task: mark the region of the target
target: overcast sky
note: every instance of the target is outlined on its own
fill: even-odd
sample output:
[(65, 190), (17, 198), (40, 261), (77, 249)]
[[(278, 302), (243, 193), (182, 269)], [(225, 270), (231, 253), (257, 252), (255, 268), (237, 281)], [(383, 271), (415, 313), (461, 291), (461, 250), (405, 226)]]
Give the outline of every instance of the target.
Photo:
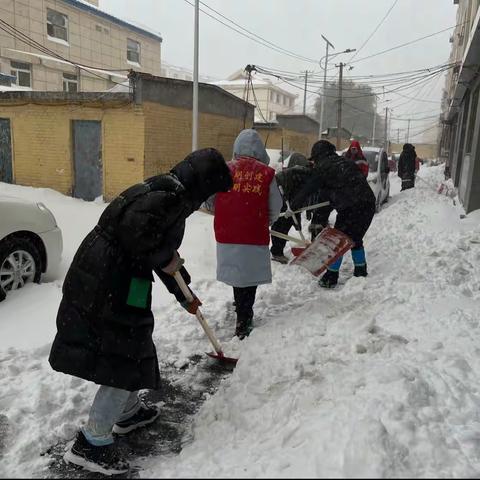
[[(202, 0), (211, 7), (242, 26), (283, 48), (314, 60), (319, 59), (325, 54), (325, 44), (321, 38), (322, 34), (330, 40), (338, 52), (348, 48), (360, 48), (378, 25), (393, 4), (393, 0)], [(274, 51), (251, 41), (201, 13), (200, 54), (200, 73), (223, 79), (249, 63), (295, 72), (310, 70), (320, 71), (318, 64), (302, 61)], [(193, 64), (193, 7), (184, 0), (100, 0), (100, 7), (111, 14), (140, 23), (152, 30), (160, 33), (163, 38), (162, 59), (171, 64), (191, 68)], [(359, 59), (455, 25), (456, 9), (452, 0), (397, 0), (395, 7), (369, 42), (357, 55)], [(347, 73), (354, 76), (408, 71), (438, 65), (447, 62), (450, 51), (449, 38), (454, 30), (450, 30), (444, 33), (392, 52), (353, 64), (355, 68)], [(403, 93), (426, 101), (410, 101), (395, 94), (384, 96), (394, 108), (394, 115), (405, 117), (418, 113), (417, 118), (433, 114), (438, 104), (429, 103), (440, 99), (443, 83), (443, 76), (421, 87), (416, 87)], [(432, 124), (434, 119), (412, 122), (411, 130), (413, 134)], [(393, 122), (391, 135), (397, 128), (406, 128), (406, 122)], [(335, 61), (348, 61), (352, 54), (338, 56)], [(299, 95), (298, 104), (302, 104), (302, 91), (297, 91)], [(378, 112), (386, 105), (379, 101)], [(309, 95), (310, 105), (316, 95)]]

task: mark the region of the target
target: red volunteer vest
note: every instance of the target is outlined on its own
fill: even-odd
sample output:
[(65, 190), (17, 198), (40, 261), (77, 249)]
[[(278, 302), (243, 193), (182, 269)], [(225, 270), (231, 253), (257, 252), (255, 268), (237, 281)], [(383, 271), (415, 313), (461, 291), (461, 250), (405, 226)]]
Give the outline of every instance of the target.
[(275, 170), (252, 158), (246, 157), (241, 157), (236, 160), (228, 163), (234, 183), (233, 188), (228, 192), (221, 192), (216, 194), (214, 229), (217, 242), (228, 244), (269, 245), (270, 240), (269, 227), (269, 195), (270, 185), (275, 174)]

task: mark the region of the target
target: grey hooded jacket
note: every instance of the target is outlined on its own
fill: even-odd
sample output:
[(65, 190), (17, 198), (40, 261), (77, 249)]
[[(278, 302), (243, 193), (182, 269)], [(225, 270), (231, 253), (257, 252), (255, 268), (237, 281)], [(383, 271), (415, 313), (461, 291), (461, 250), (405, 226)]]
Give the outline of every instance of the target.
[[(264, 245), (224, 244), (217, 242), (217, 279), (222, 282), (233, 287), (242, 287), (257, 286), (263, 284), (271, 283), (272, 279), (271, 264), (269, 246)], [(267, 165), (271, 162), (259, 134), (254, 130), (248, 129), (241, 132), (234, 143), (233, 162), (238, 158), (246, 156), (254, 158)], [(274, 177), (269, 189), (269, 218), (270, 226), (278, 217), (282, 208), (283, 200)], [(214, 197), (211, 197), (205, 205), (208, 210), (214, 212)]]

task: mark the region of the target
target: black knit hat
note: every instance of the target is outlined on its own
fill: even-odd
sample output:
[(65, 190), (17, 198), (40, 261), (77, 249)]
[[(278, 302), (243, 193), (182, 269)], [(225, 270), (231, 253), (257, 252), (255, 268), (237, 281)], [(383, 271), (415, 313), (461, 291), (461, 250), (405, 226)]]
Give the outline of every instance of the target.
[(336, 152), (336, 148), (333, 144), (326, 140), (319, 140), (312, 147), (310, 160), (315, 160), (320, 158), (331, 154)]

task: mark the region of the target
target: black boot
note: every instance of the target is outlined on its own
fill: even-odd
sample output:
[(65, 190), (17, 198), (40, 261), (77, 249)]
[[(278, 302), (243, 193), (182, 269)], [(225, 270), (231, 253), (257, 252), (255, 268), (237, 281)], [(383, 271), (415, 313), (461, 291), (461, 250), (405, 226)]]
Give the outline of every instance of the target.
[(337, 285), (339, 276), (339, 272), (337, 271), (327, 270), (326, 272), (320, 280), (319, 285), (324, 288), (333, 288)]
[(114, 444), (103, 446), (95, 446), (89, 443), (82, 432), (78, 432), (75, 442), (69, 450), (65, 453), (64, 458), (65, 462), (74, 464), (92, 472), (100, 473), (108, 476), (121, 474), (129, 471), (129, 465), (118, 453)]
[(144, 427), (152, 423), (157, 419), (160, 414), (160, 410), (158, 406), (149, 404), (147, 404), (142, 398), (140, 407), (138, 411), (132, 416), (126, 420), (117, 422), (113, 428), (113, 432), (119, 435), (124, 435), (130, 432), (139, 428)]
[(287, 264), (289, 263), (289, 259), (284, 255), (273, 255), (272, 253), (272, 260), (278, 262), (282, 264)]
[(368, 274), (367, 269), (367, 265), (365, 264), (366, 265), (356, 266), (355, 265), (354, 272), (354, 276), (357, 277), (366, 277)]
[(249, 336), (249, 335), (253, 329), (253, 317), (245, 317), (237, 316), (237, 319), (235, 335), (241, 340), (245, 339), (244, 338)]

